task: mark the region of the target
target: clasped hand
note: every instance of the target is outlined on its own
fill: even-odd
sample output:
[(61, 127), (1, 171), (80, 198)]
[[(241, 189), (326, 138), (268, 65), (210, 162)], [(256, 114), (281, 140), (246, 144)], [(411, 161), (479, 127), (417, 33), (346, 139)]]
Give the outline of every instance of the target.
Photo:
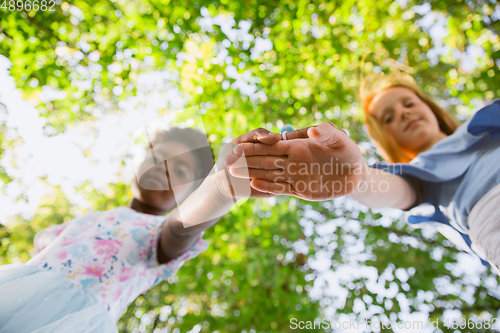
[(264, 140), (240, 140), (232, 153), (225, 157), (225, 161), (229, 168), (229, 172), (232, 177), (250, 180), (253, 197), (262, 197), (272, 195), (290, 195), (312, 201), (318, 201), (332, 199), (351, 194), (357, 191), (365, 177), (368, 167), (358, 147), (352, 140), (348, 138), (344, 131), (338, 130), (330, 123), (323, 123), (317, 126), (287, 133), (289, 140), (277, 140), (276, 134), (272, 134), (272, 139)]

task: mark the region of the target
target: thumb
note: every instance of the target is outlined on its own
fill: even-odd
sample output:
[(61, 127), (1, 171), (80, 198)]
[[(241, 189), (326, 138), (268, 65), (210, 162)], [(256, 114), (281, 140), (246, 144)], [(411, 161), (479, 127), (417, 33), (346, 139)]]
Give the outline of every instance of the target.
[(328, 122), (329, 123), (322, 123), (314, 127), (309, 128), (307, 132), (308, 136), (312, 139), (318, 142), (324, 143), (326, 145), (331, 148), (337, 148), (345, 144), (345, 140), (348, 139), (346, 132), (341, 130), (337, 130), (333, 124)]

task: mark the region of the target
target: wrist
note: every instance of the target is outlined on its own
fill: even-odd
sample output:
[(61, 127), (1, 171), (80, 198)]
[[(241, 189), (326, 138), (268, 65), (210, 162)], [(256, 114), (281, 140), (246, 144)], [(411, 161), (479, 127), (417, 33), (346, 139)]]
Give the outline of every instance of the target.
[(178, 225), (176, 229), (176, 233), (185, 234), (202, 231), (206, 229), (228, 212), (235, 203), (235, 199), (231, 197), (227, 197), (227, 193), (221, 190), (220, 175), (217, 173), (209, 176), (202, 182), (203, 183), (169, 214), (173, 220), (179, 221), (183, 229)]
[(207, 189), (211, 189), (210, 194), (214, 196), (217, 201), (224, 202), (230, 202), (234, 204), (237, 199), (238, 198), (234, 198), (234, 194), (232, 193), (231, 188), (229, 182), (229, 178), (225, 169), (219, 171), (212, 176), (207, 178), (202, 184), (203, 187), (204, 183)]
[(363, 159), (361, 175), (361, 179), (357, 185), (356, 189), (350, 196), (354, 198), (357, 197), (362, 196), (362, 194), (366, 192), (370, 178), (371, 173), (370, 172), (370, 168)]

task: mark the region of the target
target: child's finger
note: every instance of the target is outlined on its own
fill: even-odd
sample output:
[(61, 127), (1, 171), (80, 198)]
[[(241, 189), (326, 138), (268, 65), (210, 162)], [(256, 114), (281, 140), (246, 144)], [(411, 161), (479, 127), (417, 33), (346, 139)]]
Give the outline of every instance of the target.
[(289, 150), (293, 143), (290, 141), (281, 141), (275, 144), (270, 145), (255, 143), (243, 143), (239, 144), (235, 147), (234, 152), (237, 155), (245, 154), (245, 156), (266, 155), (271, 156), (277, 156), (288, 155)]
[(276, 143), (280, 141), (281, 139), (281, 135), (276, 133), (273, 133), (269, 132), (269, 134), (265, 136), (261, 137), (258, 137), (258, 141), (267, 145), (271, 145)]
[(276, 195), (295, 195), (293, 188), (289, 183), (271, 182), (265, 180), (257, 179), (253, 179), (250, 183), (251, 187), (260, 192), (270, 193)]
[(239, 158), (230, 165), (233, 168), (246, 168), (267, 169), (271, 170), (278, 169), (283, 169), (284, 165), (286, 165), (286, 156), (249, 156), (251, 157)]
[(267, 130), (262, 128), (258, 128), (242, 135), (235, 139), (231, 142), (235, 144), (242, 143), (257, 143), (259, 142), (267, 144), (273, 144), (281, 140), (281, 135), (279, 134), (273, 133)]
[(298, 130), (287, 131), (286, 136), (287, 140), (300, 139), (305, 139), (309, 137), (307, 133), (310, 127), (306, 127)]
[(281, 181), (285, 180), (285, 173), (283, 169), (277, 170), (273, 170), (257, 169), (251, 168), (247, 169), (241, 168), (228, 168), (231, 175), (237, 178), (250, 179), (256, 178), (258, 179), (276, 182), (277, 181)]
[(250, 198), (268, 198), (278, 196), (275, 194), (265, 192), (261, 192), (256, 190), (253, 188), (251, 188), (251, 191)]
[(226, 156), (224, 160), (224, 164), (227, 166), (230, 166), (236, 162), (242, 157), (234, 154), (230, 154)]

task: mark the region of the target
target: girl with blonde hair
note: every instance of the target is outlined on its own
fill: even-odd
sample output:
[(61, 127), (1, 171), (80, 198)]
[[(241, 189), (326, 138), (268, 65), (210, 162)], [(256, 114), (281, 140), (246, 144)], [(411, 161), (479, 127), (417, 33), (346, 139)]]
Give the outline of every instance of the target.
[[(473, 117), (460, 125), (456, 120), (421, 90), (411, 77), (404, 75), (390, 75), (371, 80), (365, 80), (361, 88), (361, 100), (368, 133), (387, 162), (368, 167), (358, 147), (342, 130), (337, 130), (332, 123), (323, 123), (311, 128), (290, 132), (283, 136), (283, 140), (271, 146), (251, 143), (240, 144), (234, 154), (245, 153), (252, 187), (258, 191), (296, 196), (308, 200), (326, 200), (348, 195), (370, 208), (396, 208), (409, 211), (408, 222), (412, 224), (434, 224), (444, 234), (468, 252), (480, 254), (500, 275), (500, 143), (500, 100), (495, 101), (477, 112)], [(308, 168), (309, 172), (297, 172), (296, 167), (300, 163), (314, 165), (319, 164), (320, 168)], [(229, 170), (234, 176), (245, 177), (236, 166)], [(306, 139), (285, 140), (304, 137), (307, 132)], [(336, 170), (329, 173), (324, 170)]]

